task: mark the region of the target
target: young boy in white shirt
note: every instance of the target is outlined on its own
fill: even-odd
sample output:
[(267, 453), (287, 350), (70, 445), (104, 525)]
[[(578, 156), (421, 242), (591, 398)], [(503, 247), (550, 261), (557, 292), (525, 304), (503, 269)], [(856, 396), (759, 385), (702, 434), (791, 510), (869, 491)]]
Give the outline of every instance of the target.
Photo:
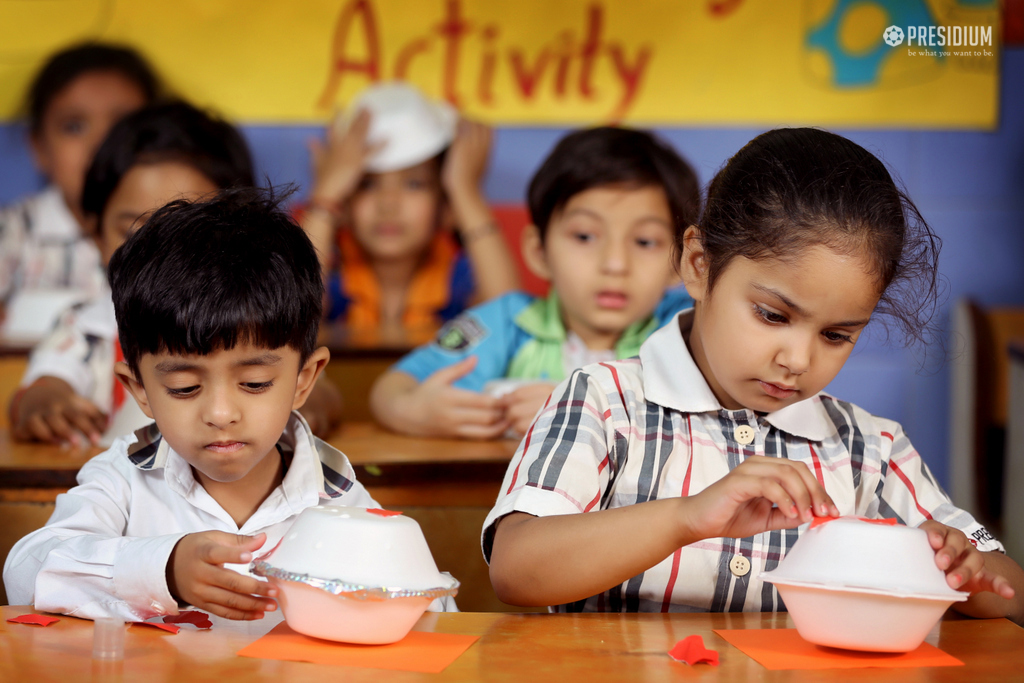
[(314, 437), (298, 412), (330, 357), (326, 348), (316, 346), (323, 294), (320, 266), (310, 241), (264, 191), (245, 189), (225, 192), (206, 203), (173, 202), (158, 210), (110, 259), (109, 273), (124, 361), (117, 364), (116, 375), (154, 423), (88, 462), (78, 475), (79, 485), (59, 497), (49, 524), (19, 541), (7, 558), (3, 576), (11, 604), (33, 604), (36, 609), (92, 619), (110, 615), (134, 621), (176, 612), (184, 602), (225, 618), (252, 620), (276, 609), (274, 588), (247, 574), (246, 566), (257, 549), (274, 547), (299, 511), (318, 504), (372, 507), (377, 505), (356, 479), (346, 456)]

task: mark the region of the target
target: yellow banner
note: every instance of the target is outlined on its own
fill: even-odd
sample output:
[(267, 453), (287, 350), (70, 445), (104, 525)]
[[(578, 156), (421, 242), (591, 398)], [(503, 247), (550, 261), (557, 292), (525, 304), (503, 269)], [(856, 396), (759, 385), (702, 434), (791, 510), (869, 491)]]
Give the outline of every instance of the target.
[(27, 84), (48, 54), (71, 42), (91, 38), (134, 44), (149, 58), (175, 92), (241, 122), (302, 123), (321, 121), (372, 81), (406, 78), (434, 97), (449, 99), (470, 115), (501, 125), (572, 125), (619, 121), (643, 125), (756, 125), (809, 124), (827, 126), (992, 128), (997, 126), (1000, 40), (999, 7), (995, 0), (315, 0), (284, 2), (278, 0), (0, 0), (0, 118), (16, 116)]

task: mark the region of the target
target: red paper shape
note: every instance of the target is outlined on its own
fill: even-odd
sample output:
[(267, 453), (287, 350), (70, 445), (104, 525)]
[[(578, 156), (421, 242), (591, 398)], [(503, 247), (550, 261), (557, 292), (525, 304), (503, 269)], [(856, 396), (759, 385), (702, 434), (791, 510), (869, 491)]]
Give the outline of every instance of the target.
[(691, 635), (676, 643), (674, 647), (668, 651), (669, 656), (675, 660), (685, 663), (691, 666), (700, 663), (706, 663), (715, 666), (719, 665), (719, 652), (705, 648), (701, 635)]
[(11, 623), (17, 623), (31, 625), (36, 625), (46, 627), (61, 620), (59, 618), (35, 614), (26, 614), (20, 616), (8, 619), (7, 621)]
[(134, 625), (146, 626), (156, 628), (168, 632), (172, 634), (176, 634), (180, 631), (181, 627), (173, 624), (167, 624), (158, 622), (138, 621), (136, 622), (130, 622)]
[[(894, 518), (875, 519), (860, 517), (855, 518), (859, 520), (868, 523), (889, 526), (894, 526), (898, 525), (898, 521)], [(812, 529), (832, 521), (844, 518), (840, 517), (814, 516), (809, 528)]]
[(398, 511), (394, 511), (372, 508), (374, 509), (369, 508), (365, 510), (369, 513), (384, 517), (388, 517), (401, 515), (402, 513)]
[(164, 616), (162, 620), (165, 624), (176, 624), (185, 623), (194, 625), (200, 630), (208, 630), (212, 628), (212, 623), (207, 614), (196, 610), (181, 611), (177, 616), (172, 615)]

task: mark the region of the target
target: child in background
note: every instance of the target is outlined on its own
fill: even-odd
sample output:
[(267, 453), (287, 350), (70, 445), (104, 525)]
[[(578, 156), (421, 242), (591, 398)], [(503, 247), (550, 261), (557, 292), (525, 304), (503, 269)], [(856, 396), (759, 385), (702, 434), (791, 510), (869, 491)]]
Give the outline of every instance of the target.
[(184, 602), (229, 619), (257, 619), (276, 608), (272, 586), (246, 574), (247, 564), (260, 546), (274, 547), (299, 512), (316, 504), (376, 507), (343, 454), (315, 438), (297, 412), (329, 359), (327, 348), (315, 347), (324, 293), (317, 256), (304, 232), (262, 190), (230, 190), (207, 202), (176, 201), (157, 210), (110, 258), (109, 273), (124, 359), (116, 372), (143, 411), (156, 422), (86, 463), (78, 475), (79, 485), (57, 498), (55, 512), (45, 527), (20, 540), (6, 560), (4, 579), (9, 600), (41, 610), (93, 619), (110, 615), (133, 621), (176, 612)]
[(86, 297), (100, 293), (104, 280), (99, 253), (92, 237), (83, 232), (84, 216), (80, 204), (85, 173), (98, 146), (119, 119), (155, 100), (159, 84), (146, 62), (132, 49), (98, 44), (83, 44), (63, 51), (53, 56), (37, 75), (27, 95), (31, 146), (36, 165), (52, 184), (46, 190), (0, 212), (0, 309), (19, 290), (60, 288), (78, 290)]
[(352, 107), (353, 117), (345, 123), (338, 119), (328, 130), (326, 146), (314, 146), (315, 181), (302, 223), (317, 249), (325, 272), (328, 297), (327, 320), (342, 320), (354, 328), (412, 329), (433, 328), (463, 311), (470, 304), (490, 299), (519, 287), (517, 271), (500, 228), (494, 220), (480, 189), (492, 137), (486, 126), (458, 119), (448, 104), (429, 102), (413, 87), (397, 82), (370, 87)]
[(758, 576), (776, 566), (814, 516), (888, 517), (925, 530), (949, 586), (972, 594), (953, 608), (972, 616), (1024, 619), (1024, 572), (980, 524), (949, 501), (899, 425), (821, 392), (844, 364), (874, 312), (890, 313), (909, 337), (918, 339), (934, 306), (938, 240), (880, 162), (866, 150), (840, 136), (814, 129), (773, 130), (754, 139), (731, 159), (711, 183), (702, 220), (678, 241), (683, 279), (696, 304), (649, 338), (636, 359), (592, 365), (576, 372), (556, 390), (511, 463), (496, 504), (484, 524), (482, 543), (495, 590), (503, 601), (518, 605), (552, 605), (556, 611), (772, 611), (784, 609), (775, 587)]
[[(532, 222), (523, 235), (523, 256), (530, 270), (551, 283), (549, 296), (538, 299), (517, 291), (474, 308), (442, 327), (435, 341), (407, 355), (373, 385), (370, 404), (376, 419), (393, 430), (416, 435), (493, 439), (509, 429), (522, 434), (557, 383), (577, 368), (590, 362), (635, 356), (645, 338), (676, 312), (692, 303), (684, 290), (666, 290), (676, 277), (671, 254), (673, 241), (698, 217), (700, 191), (695, 173), (673, 150), (646, 132), (606, 127), (571, 133), (555, 147), (531, 181), (528, 199)], [(489, 396), (487, 383), (504, 378), (530, 381), (501, 397)]]

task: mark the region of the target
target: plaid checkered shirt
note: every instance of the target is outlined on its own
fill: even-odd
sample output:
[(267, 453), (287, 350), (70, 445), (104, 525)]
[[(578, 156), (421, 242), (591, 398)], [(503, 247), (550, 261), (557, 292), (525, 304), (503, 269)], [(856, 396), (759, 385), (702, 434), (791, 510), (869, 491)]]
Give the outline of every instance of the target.
[[(489, 561), (495, 526), (502, 517), (516, 511), (538, 516), (584, 513), (699, 493), (754, 454), (804, 462), (834, 500), (842, 515), (895, 519), (913, 527), (930, 518), (963, 531), (980, 550), (1003, 550), (1001, 544), (968, 513), (953, 505), (898, 424), (823, 393), (768, 414), (722, 408), (692, 358), (680, 332), (692, 324), (692, 309), (654, 333), (642, 347), (638, 358), (591, 365), (577, 371), (555, 390), (512, 458), (497, 501), (483, 525), (482, 546)], [(807, 527), (766, 532), (745, 538), (707, 538), (679, 549), (648, 570), (600, 594), (578, 602), (553, 607), (553, 611), (777, 611), (786, 609), (773, 585), (759, 579), (760, 572), (774, 569)]]

